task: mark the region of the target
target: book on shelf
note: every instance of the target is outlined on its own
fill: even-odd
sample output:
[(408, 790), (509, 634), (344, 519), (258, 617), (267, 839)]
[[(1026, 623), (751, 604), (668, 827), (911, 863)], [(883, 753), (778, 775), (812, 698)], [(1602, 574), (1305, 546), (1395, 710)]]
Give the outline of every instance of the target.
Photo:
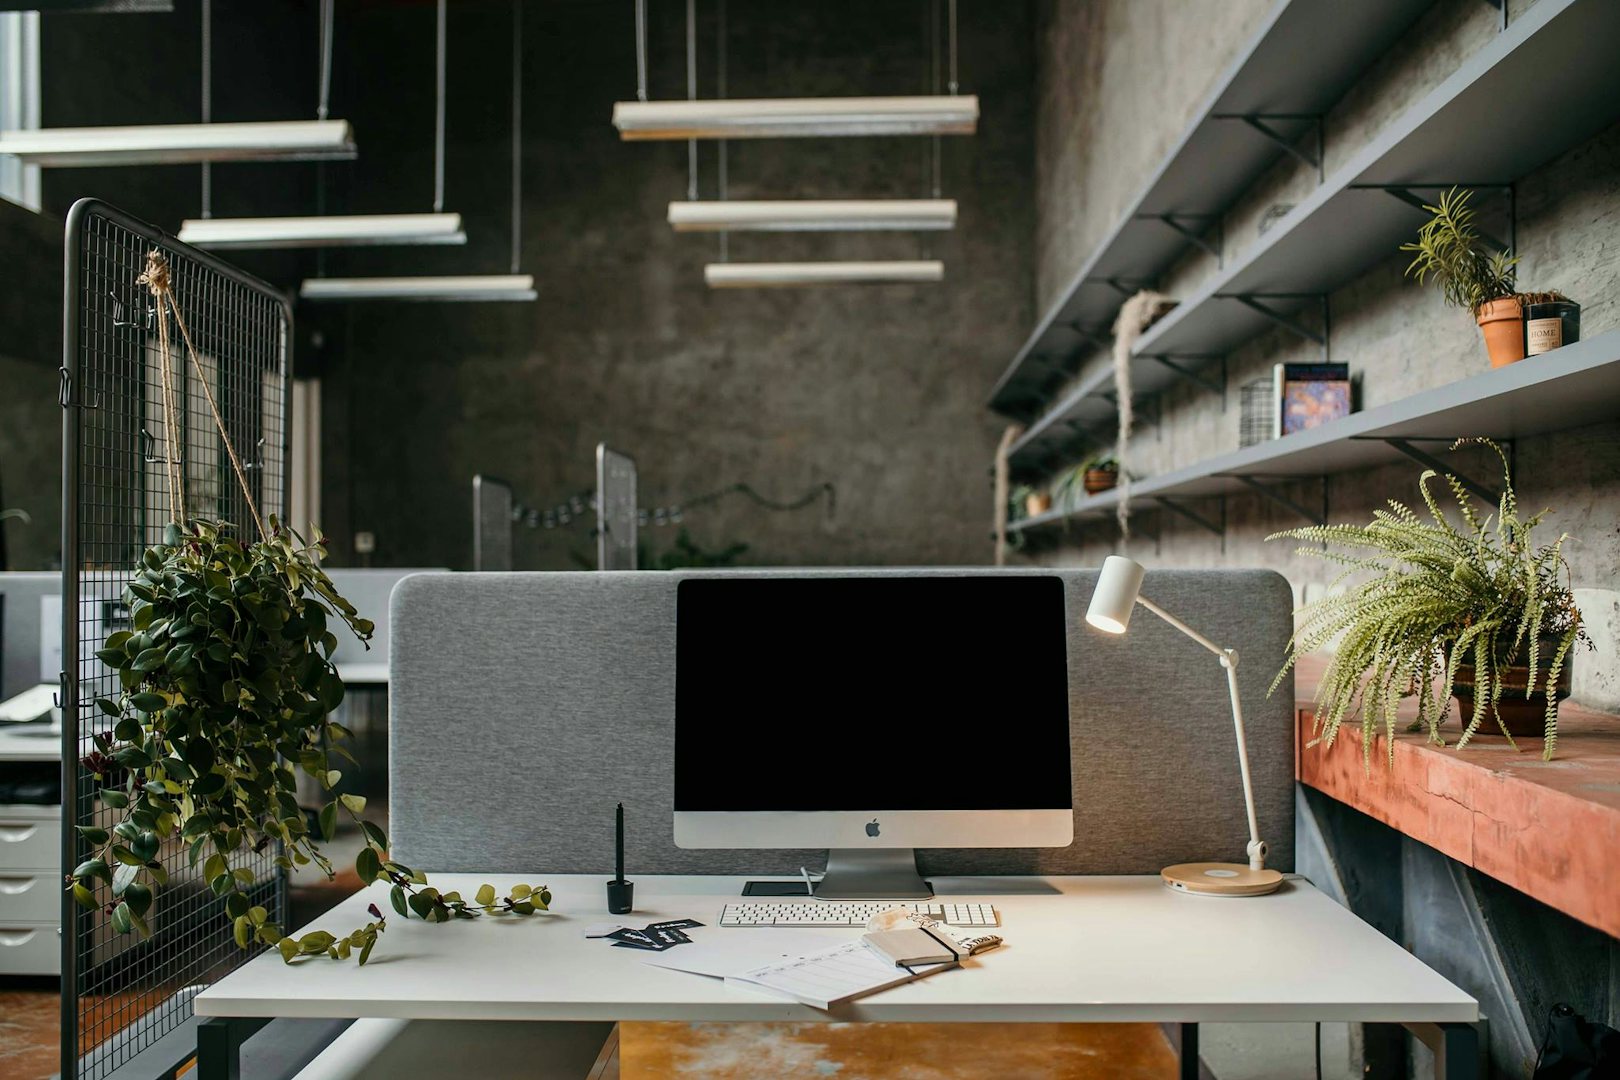
[(1273, 418), (1274, 394), (1273, 377), (1269, 375), (1244, 383), (1240, 390), (1240, 447), (1248, 447), (1274, 438), (1275, 422)]
[(1291, 364), (1278, 362), (1273, 368), (1272, 412), (1273, 428), (1272, 437), (1279, 437), (1314, 428), (1349, 415), (1352, 410), (1352, 387), (1347, 364), (1337, 363)]

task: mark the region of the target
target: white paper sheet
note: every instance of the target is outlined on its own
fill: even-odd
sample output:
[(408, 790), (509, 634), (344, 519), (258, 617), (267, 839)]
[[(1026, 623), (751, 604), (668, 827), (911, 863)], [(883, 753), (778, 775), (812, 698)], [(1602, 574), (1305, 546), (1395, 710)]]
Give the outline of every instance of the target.
[(909, 969), (898, 966), (879, 956), (860, 941), (845, 941), (827, 949), (770, 963), (729, 978), (728, 982), (766, 989), (817, 1008), (826, 1009), (842, 1001), (859, 998), (956, 965), (950, 964), (919, 965)]
[(646, 956), (642, 962), (655, 966), (718, 978), (736, 977), (755, 969), (840, 945), (849, 939), (836, 935), (799, 929), (708, 927), (686, 932), (694, 938), (693, 943), (676, 946), (665, 952)]
[(34, 687), (12, 698), (0, 703), (0, 722), (31, 722), (39, 720), (42, 716), (51, 715), (54, 723), (58, 718), (53, 708), (53, 699), (58, 689), (53, 685), (43, 684)]

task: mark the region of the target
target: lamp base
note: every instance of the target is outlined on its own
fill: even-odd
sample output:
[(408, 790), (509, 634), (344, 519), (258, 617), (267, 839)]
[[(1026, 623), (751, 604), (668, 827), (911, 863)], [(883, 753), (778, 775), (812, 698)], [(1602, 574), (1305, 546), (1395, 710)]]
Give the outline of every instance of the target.
[(1174, 865), (1161, 870), (1161, 879), (1168, 887), (1184, 892), (1222, 896), (1251, 896), (1272, 893), (1282, 884), (1283, 874), (1271, 869), (1253, 870), (1246, 864), (1210, 862), (1199, 862)]

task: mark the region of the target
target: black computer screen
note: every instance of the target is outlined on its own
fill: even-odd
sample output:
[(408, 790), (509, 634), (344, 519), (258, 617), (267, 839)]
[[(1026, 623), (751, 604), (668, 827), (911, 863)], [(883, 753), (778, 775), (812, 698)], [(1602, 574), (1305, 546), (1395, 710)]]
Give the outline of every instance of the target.
[(674, 800), (677, 811), (762, 811), (1068, 809), (1071, 803), (1066, 621), (1063, 582), (1050, 574), (1048, 575), (685, 579), (677, 589), (677, 674)]

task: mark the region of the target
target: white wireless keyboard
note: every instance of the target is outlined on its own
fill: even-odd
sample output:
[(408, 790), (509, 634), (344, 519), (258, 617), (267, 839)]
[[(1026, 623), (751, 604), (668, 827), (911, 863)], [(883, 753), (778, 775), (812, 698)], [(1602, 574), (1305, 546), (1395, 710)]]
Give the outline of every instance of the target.
[(785, 902), (728, 904), (722, 909), (719, 925), (723, 927), (864, 927), (874, 915), (897, 908), (927, 915), (946, 925), (966, 927), (999, 927), (999, 913), (991, 904), (909, 902), (818, 901), (809, 903)]

